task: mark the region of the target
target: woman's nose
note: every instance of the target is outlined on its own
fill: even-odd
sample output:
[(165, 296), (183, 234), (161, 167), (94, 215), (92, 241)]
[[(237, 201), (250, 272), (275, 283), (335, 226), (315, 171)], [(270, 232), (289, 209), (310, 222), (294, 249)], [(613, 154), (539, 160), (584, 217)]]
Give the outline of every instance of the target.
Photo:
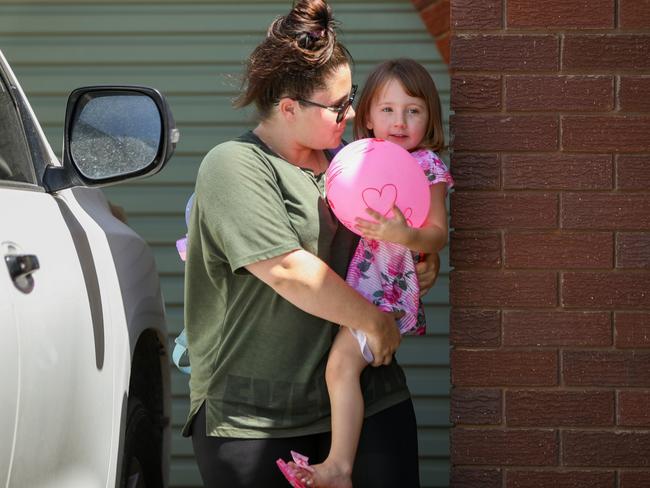
[(351, 119), (355, 117), (356, 113), (353, 107), (354, 106), (350, 106), (347, 111), (345, 116), (345, 120), (347, 120)]

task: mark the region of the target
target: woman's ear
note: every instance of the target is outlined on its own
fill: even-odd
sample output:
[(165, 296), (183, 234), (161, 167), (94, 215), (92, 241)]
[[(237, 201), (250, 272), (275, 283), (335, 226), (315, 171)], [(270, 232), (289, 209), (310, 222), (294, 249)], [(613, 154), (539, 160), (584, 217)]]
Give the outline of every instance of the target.
[(288, 120), (292, 120), (295, 116), (296, 106), (298, 102), (290, 98), (286, 97), (280, 99), (278, 103), (278, 108), (281, 115)]

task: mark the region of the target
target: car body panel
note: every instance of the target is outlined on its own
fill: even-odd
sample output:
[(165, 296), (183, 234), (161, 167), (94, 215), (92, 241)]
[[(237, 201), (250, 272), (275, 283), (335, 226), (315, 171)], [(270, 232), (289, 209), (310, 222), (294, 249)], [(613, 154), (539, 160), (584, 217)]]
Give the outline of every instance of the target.
[[(67, 469), (72, 465), (78, 464), (96, 472), (96, 476), (84, 477), (86, 487), (105, 486), (113, 428), (113, 372), (112, 355), (105, 352), (113, 347), (112, 329), (102, 324), (111, 323), (110, 308), (106, 307), (106, 316), (97, 324), (93, 319), (90, 302), (103, 297), (90, 295), (83, 276), (94, 271), (82, 269), (75, 242), (64, 217), (65, 203), (46, 193), (3, 188), (0, 192), (0, 208), (19, 208), (20, 212), (3, 212), (2, 234), (8, 235), (18, 248), (16, 252), (38, 256), (40, 268), (34, 272), (34, 288), (29, 294), (14, 287), (10, 294), (15, 313), (19, 340), (20, 390), (13, 464), (10, 475), (10, 486), (69, 486)], [(93, 443), (92, 449), (80, 442), (84, 438)], [(39, 470), (34, 470), (34, 458), (38, 459)]]
[[(12, 302), (6, 298), (12, 291), (13, 285), (5, 273), (0, 273), (0, 297), (6, 297), (0, 300), (0, 317), (2, 317), (2, 340), (0, 340), (0, 366), (2, 370), (0, 377), (0, 389), (3, 393), (3, 398), (0, 404), (0, 430), (3, 434), (3, 440), (0, 444), (0, 486), (6, 486), (13, 455), (15, 428), (19, 389), (19, 348), (17, 328)], [(3, 255), (10, 250), (11, 243), (0, 242), (0, 251)]]
[[(0, 251), (3, 256), (37, 256), (39, 268), (32, 272), (33, 287), (27, 291), (15, 285), (5, 265), (0, 271), (0, 321), (3, 338), (0, 348), (0, 367), (2, 371), (0, 409), (0, 486), (21, 488), (62, 487), (76, 488), (113, 487), (118, 485), (128, 398), (132, 371), (133, 356), (143, 332), (154, 330), (160, 344), (161, 410), (167, 419), (170, 414), (170, 386), (164, 306), (153, 256), (147, 244), (136, 232), (113, 216), (104, 194), (99, 189), (76, 187), (48, 193), (42, 184), (43, 166), (60, 166), (26, 98), (0, 51), (0, 74), (11, 91), (21, 115), (32, 157), (37, 180), (35, 184), (0, 180)], [(168, 424), (163, 431), (163, 479), (167, 480), (170, 431)]]

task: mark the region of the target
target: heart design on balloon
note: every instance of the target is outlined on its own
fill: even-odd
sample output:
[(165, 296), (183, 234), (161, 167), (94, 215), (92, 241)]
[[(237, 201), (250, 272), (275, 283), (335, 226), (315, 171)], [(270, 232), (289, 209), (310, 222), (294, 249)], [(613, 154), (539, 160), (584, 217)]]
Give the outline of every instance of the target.
[(372, 209), (384, 216), (387, 216), (391, 211), (397, 199), (397, 189), (395, 185), (391, 184), (386, 184), (379, 190), (375, 188), (367, 188), (362, 191), (362, 198), (367, 207)]
[(403, 211), (403, 215), (407, 223), (410, 227), (413, 227), (413, 224), (411, 220), (411, 217), (413, 213), (413, 209), (409, 207), (408, 207)]

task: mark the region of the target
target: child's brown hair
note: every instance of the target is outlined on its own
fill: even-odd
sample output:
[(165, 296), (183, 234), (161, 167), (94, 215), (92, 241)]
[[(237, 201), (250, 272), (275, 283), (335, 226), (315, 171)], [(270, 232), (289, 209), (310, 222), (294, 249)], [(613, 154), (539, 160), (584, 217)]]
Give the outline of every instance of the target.
[(426, 132), (420, 147), (438, 151), (444, 150), (444, 134), (439, 95), (433, 79), (421, 64), (409, 58), (401, 58), (386, 61), (377, 66), (368, 76), (358, 104), (355, 110), (356, 114), (354, 121), (354, 135), (355, 139), (374, 137), (373, 131), (367, 128), (368, 117), (372, 101), (383, 88), (389, 80), (395, 79), (401, 83), (404, 89), (410, 96), (423, 99), (427, 106), (429, 118)]

